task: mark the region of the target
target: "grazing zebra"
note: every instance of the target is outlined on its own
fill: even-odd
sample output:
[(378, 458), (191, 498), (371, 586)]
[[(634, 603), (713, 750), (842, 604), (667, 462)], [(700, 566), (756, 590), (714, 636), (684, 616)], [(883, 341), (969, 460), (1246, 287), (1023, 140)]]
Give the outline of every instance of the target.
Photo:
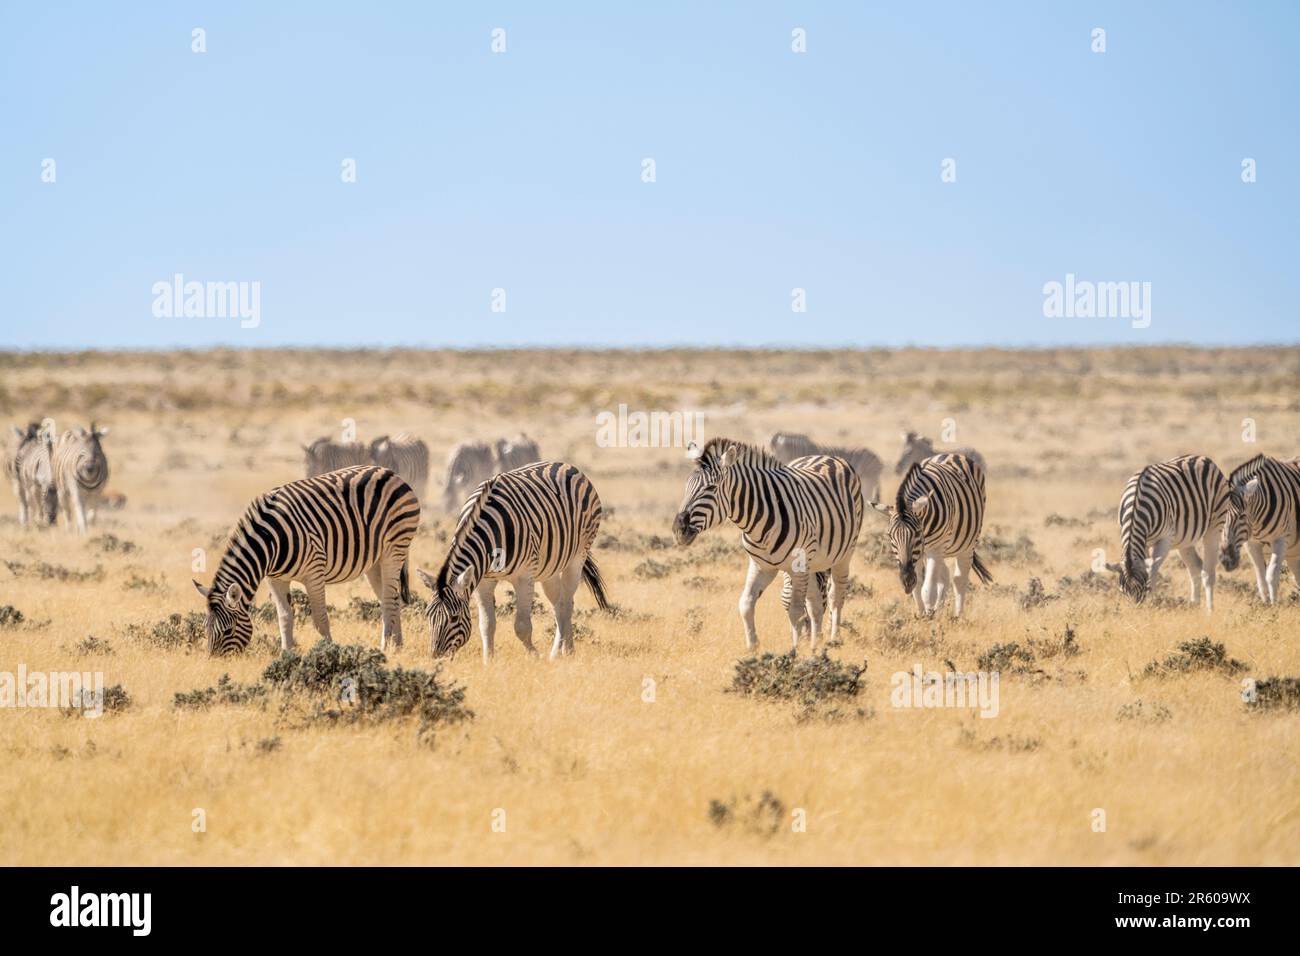
[(495, 591), (498, 580), (510, 580), (515, 592), (515, 634), (529, 653), (533, 653), (531, 615), (535, 583), (540, 583), (555, 612), (556, 631), (550, 657), (573, 653), (572, 603), (580, 580), (588, 585), (600, 609), (609, 609), (603, 582), (590, 552), (601, 518), (601, 502), (591, 482), (578, 468), (562, 462), (538, 462), (484, 480), (464, 504), (450, 550), (436, 578), (417, 568), (420, 578), (434, 593), (427, 610), (431, 636), (431, 650), (435, 658), (453, 653), (470, 639), (469, 594), (475, 594), (485, 664), (493, 655), (496, 620)]
[[(1284, 462), (1260, 454), (1235, 469), (1227, 479), (1231, 494), (1231, 506), (1222, 534), (1222, 562), (1225, 570), (1232, 571), (1239, 565), (1241, 548), (1244, 543), (1255, 568), (1259, 596), (1268, 604), (1278, 603), (1281, 563), (1285, 560), (1296, 579), (1300, 580), (1300, 470), (1295, 460)], [(1266, 565), (1263, 551), (1266, 544), (1271, 551)]]
[(21, 493), (20, 516), (24, 526), (30, 527), (32, 523), (52, 526), (57, 522), (58, 508), (58, 489), (52, 466), (54, 441), (49, 429), (41, 429), (33, 439), (24, 443), (18, 450), (15, 464)]
[(211, 588), (193, 582), (207, 602), (206, 630), (209, 654), (219, 655), (245, 650), (252, 636), (251, 606), (261, 581), (266, 578), (276, 607), (282, 650), (293, 649), (293, 612), (289, 599), (290, 582), (298, 581), (306, 590), (313, 622), (321, 636), (330, 639), (324, 586), (353, 580), (364, 572), (382, 606), (381, 650), (386, 650), (390, 637), (398, 648), (402, 642), (399, 600), (410, 600), (407, 555), (421, 516), (417, 498), (404, 480), (388, 469), (368, 464), (286, 483), (254, 499), (231, 533), (229, 546), (216, 571)]
[[(976, 552), (986, 503), (984, 470), (979, 462), (961, 453), (942, 453), (910, 466), (899, 487), (893, 507), (875, 506), (889, 517), (888, 535), (894, 550), (904, 592), (913, 594), (918, 613), (928, 615), (938, 610), (950, 588), (954, 595), (953, 618), (961, 617), (972, 570), (987, 585), (993, 578)], [(918, 581), (917, 564), (925, 558), (924, 581)], [(946, 559), (954, 558), (954, 570), (950, 573)]]
[(443, 494), (444, 509), (449, 513), (455, 513), (468, 494), (482, 482), (496, 473), (494, 450), (485, 443), (463, 443), (454, 447), (448, 456)]
[(19, 467), (20, 456), (28, 445), (37, 441), (40, 433), (40, 423), (32, 422), (24, 429), (11, 425), (11, 437), (4, 450), (3, 468), (5, 477), (9, 481), (18, 504), (18, 518), (20, 525), (25, 527), (29, 524), (27, 498)]
[(52, 452), (52, 470), (65, 527), (71, 528), (74, 524), (79, 534), (87, 533), (88, 520), (93, 520), (109, 476), (109, 467), (100, 439), (108, 434), (109, 429), (98, 427), (92, 420), (89, 430), (79, 427), (65, 431), (54, 445)]
[(315, 440), (310, 446), (302, 446), (305, 456), (305, 476), (310, 478), (335, 470), (372, 463), (369, 449), (357, 442), (337, 442), (325, 437)]
[(713, 437), (699, 452), (672, 530), (679, 546), (688, 546), (702, 532), (727, 520), (737, 525), (750, 562), (739, 605), (748, 650), (759, 645), (754, 620), (756, 601), (780, 571), (790, 577), (787, 611), (791, 626), (792, 647), (796, 649), (806, 609), (810, 620), (810, 650), (816, 651), (825, 606), (820, 585), (809, 588), (809, 578), (821, 572), (830, 572), (831, 640), (837, 635), (848, 584), (850, 563), (863, 518), (862, 486), (854, 470), (842, 458), (815, 455), (798, 458), (787, 465), (762, 448)]
[(427, 445), (417, 437), (403, 433), (390, 438), (387, 434), (370, 442), (369, 453), (372, 462), (395, 472), (407, 482), (420, 500), (424, 501), (429, 471), (429, 453)]
[[(936, 453), (931, 440), (913, 431), (908, 431), (902, 434), (903, 446), (895, 468), (895, 474), (904, 474), (913, 464), (922, 462), (940, 453)], [(961, 455), (975, 462), (985, 472), (987, 468), (983, 455), (971, 447), (960, 447), (952, 450), (948, 453)]]
[[(1229, 484), (1216, 464), (1207, 457), (1188, 455), (1144, 467), (1129, 479), (1122, 496), (1118, 514), (1123, 560), (1119, 568), (1121, 590), (1140, 604), (1153, 586), (1158, 570), (1170, 551), (1177, 548), (1189, 572), (1192, 604), (1200, 603), (1200, 588), (1204, 585), (1206, 610), (1212, 610), (1220, 536), (1231, 509)], [(1196, 554), (1198, 542), (1203, 554)]]
[(538, 444), (521, 433), (513, 439), (498, 439), (494, 444), (494, 466), (497, 473), (511, 471), (537, 461), (541, 458)]
[(879, 501), (881, 494), (881, 478), (883, 463), (875, 453), (864, 447), (845, 448), (819, 445), (803, 434), (778, 432), (771, 437), (770, 446), (774, 455), (782, 462), (788, 464), (796, 458), (814, 455), (827, 455), (845, 459), (859, 476), (864, 495), (872, 502)]

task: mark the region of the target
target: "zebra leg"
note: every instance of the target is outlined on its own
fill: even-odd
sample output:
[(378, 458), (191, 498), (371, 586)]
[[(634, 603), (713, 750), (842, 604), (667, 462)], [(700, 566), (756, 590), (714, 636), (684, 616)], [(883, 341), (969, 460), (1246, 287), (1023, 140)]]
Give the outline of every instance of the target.
[(268, 585), (276, 610), (282, 651), (289, 651), (295, 648), (293, 633), (294, 619), (292, 607), (289, 599), (290, 581), (286, 578), (267, 578)]
[(1287, 563), (1293, 578), (1296, 583), (1300, 583), (1300, 556), (1289, 559)]
[(942, 565), (942, 559), (931, 556), (926, 556), (924, 578), (921, 595), (924, 611), (927, 616), (933, 613), (937, 607), (936, 592), (939, 588), (939, 579), (942, 573), (937, 570), (936, 565)]
[(954, 604), (953, 619), (959, 619), (962, 615), (969, 586), (973, 552), (957, 555), (954, 560), (954, 569), (951, 577), (954, 596)]
[(402, 646), (402, 640), (400, 610), (400, 564), (391, 570), (385, 567), (382, 561), (378, 561), (365, 571), (367, 579), (381, 605), (382, 625), (380, 648), (387, 653), (389, 640), (392, 639), (394, 651)]
[(806, 614), (806, 609), (809, 596), (809, 573), (805, 572), (788, 572), (791, 589), (790, 605), (787, 609), (787, 613), (791, 626), (792, 651), (797, 651), (798, 641), (802, 623)]
[(563, 654), (573, 653), (572, 622), (573, 596), (581, 570), (581, 565), (577, 564), (578, 575), (573, 575), (569, 572), (551, 578), (543, 582), (543, 589), (552, 606), (556, 621), (556, 632), (550, 655), (552, 660)]
[(1248, 540), (1246, 548), (1256, 572), (1257, 593), (1264, 602), (1268, 604), (1268, 595), (1266, 583), (1266, 567), (1261, 543), (1255, 540)]
[(514, 589), (516, 605), (514, 620), (514, 627), (516, 636), (530, 655), (536, 656), (537, 652), (532, 642), (532, 621), (531, 617), (535, 585), (534, 579), (530, 577), (521, 577), (514, 582)]
[(1201, 573), (1202, 584), (1205, 595), (1206, 611), (1213, 611), (1213, 603), (1221, 538), (1221, 526), (1208, 530), (1203, 540), (1202, 547), (1203, 563)]
[(21, 527), (27, 527), (28, 523), (28, 511), (26, 494), (22, 482), (18, 480), (14, 480), (13, 485), (13, 491), (18, 503), (18, 520)]
[(829, 637), (832, 642), (837, 639), (839, 628), (842, 618), (842, 610), (847, 594), (849, 578), (849, 561), (833, 566), (829, 594), (831, 606), (830, 631)]
[(1171, 549), (1171, 540), (1164, 538), (1157, 541), (1152, 549), (1152, 553), (1147, 563), (1148, 571), (1148, 590), (1154, 591), (1158, 572)]
[(1194, 546), (1187, 546), (1178, 550), (1187, 569), (1190, 582), (1190, 598), (1193, 606), (1199, 605), (1201, 597), (1200, 591), (1203, 566), (1200, 557), (1197, 553)]
[(317, 579), (302, 581), (307, 592), (311, 616), (315, 628), (325, 640), (331, 640), (329, 624), (326, 610), (325, 591), (324, 583)]
[(820, 635), (823, 627), (826, 600), (818, 581), (815, 575), (809, 575), (806, 603), (808, 612), (807, 616), (810, 622), (809, 653), (815, 653)]
[(936, 577), (935, 594), (935, 602), (932, 610), (936, 612), (942, 607), (950, 592), (953, 588), (950, 570), (944, 557), (939, 555), (935, 560), (935, 573)]
[(1273, 542), (1267, 570), (1268, 600), (1270, 604), (1278, 603), (1279, 598), (1281, 567), (1287, 547), (1287, 540), (1283, 538)]
[(484, 664), (488, 663), (494, 655), (494, 640), (496, 621), (495, 589), (497, 580), (483, 577), (475, 591), (475, 597), (478, 610), (479, 626), (482, 642)]
[[(752, 651), (759, 645), (754, 621), (755, 608), (758, 599), (777, 574), (777, 568), (763, 568), (751, 557), (745, 585), (741, 595), (738, 608), (744, 624), (746, 647)], [(802, 600), (798, 606), (802, 607)]]
[(78, 533), (84, 535), (88, 532), (84, 505), (81, 497), (80, 488), (76, 480), (71, 480), (62, 497), (66, 499), (68, 511), (75, 517), (75, 522)]

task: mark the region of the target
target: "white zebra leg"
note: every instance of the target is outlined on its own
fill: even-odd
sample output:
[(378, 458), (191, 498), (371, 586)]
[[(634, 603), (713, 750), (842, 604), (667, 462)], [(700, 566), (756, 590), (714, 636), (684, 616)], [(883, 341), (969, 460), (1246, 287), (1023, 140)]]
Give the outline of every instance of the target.
[(757, 600), (779, 572), (774, 568), (763, 568), (751, 556), (746, 581), (740, 599), (738, 608), (744, 625), (746, 646), (751, 651), (758, 647), (758, 639), (754, 619)]
[(1269, 600), (1266, 579), (1266, 563), (1264, 558), (1262, 544), (1255, 540), (1248, 540), (1246, 547), (1256, 573), (1257, 594), (1267, 604)]
[(918, 582), (912, 592), (918, 616), (925, 616), (925, 606), (922, 591), (922, 586), (923, 582)]
[(943, 606), (953, 588), (951, 574), (945, 557), (939, 555), (935, 560), (936, 583), (935, 588), (935, 602), (932, 610), (937, 613)]
[(534, 598), (535, 582), (531, 577), (520, 577), (514, 582), (515, 602), (514, 628), (516, 636), (529, 654), (533, 656), (537, 656), (537, 651), (532, 641), (532, 607)]
[(924, 580), (922, 586), (922, 600), (924, 612), (927, 616), (933, 613), (937, 606), (935, 594), (938, 587), (938, 580), (940, 576), (935, 564), (941, 564), (942, 560), (928, 554), (925, 559)]
[(20, 480), (15, 479), (13, 482), (13, 491), (18, 503), (18, 520), (21, 527), (26, 528), (28, 525), (28, 512), (25, 488)]
[(69, 509), (75, 518), (76, 531), (83, 536), (87, 533), (87, 524), (84, 505), (78, 483), (75, 479), (67, 483), (66, 494)]
[(543, 590), (551, 604), (556, 622), (555, 634), (549, 657), (553, 660), (566, 653), (571, 652), (571, 635), (573, 599), (566, 586), (566, 582), (564, 576), (555, 576), (543, 582)]
[(952, 581), (954, 597), (954, 604), (953, 619), (959, 619), (963, 613), (967, 594), (969, 587), (973, 552), (957, 555), (954, 560), (954, 568), (952, 576)]
[(842, 620), (844, 602), (847, 596), (849, 577), (849, 563), (847, 561), (833, 567), (830, 590), (831, 613), (829, 638), (832, 642), (837, 639), (840, 625)]
[(330, 629), (326, 608), (325, 591), (324, 583), (317, 579), (302, 581), (307, 593), (311, 615), (314, 627), (324, 639), (331, 640)]
[(1190, 586), (1190, 599), (1193, 606), (1199, 606), (1201, 598), (1201, 576), (1203, 569), (1201, 560), (1193, 544), (1179, 549), (1180, 554), (1188, 571)]
[(809, 576), (806, 602), (810, 627), (809, 653), (815, 653), (823, 627), (826, 601), (814, 576)]
[(1292, 575), (1294, 582), (1300, 584), (1300, 556), (1289, 559), (1287, 563)]
[[(789, 572), (791, 588), (791, 597), (787, 613), (791, 626), (792, 650), (797, 651), (798, 642), (801, 628), (806, 612), (806, 608), (811, 598), (811, 591), (816, 590), (815, 582), (810, 590), (809, 585), (810, 574), (806, 572)], [(811, 630), (816, 626), (810, 619), (810, 634), (816, 632)]]
[(494, 638), (496, 626), (496, 613), (495, 596), (496, 580), (484, 577), (475, 591), (483, 653), (484, 664), (488, 664), (494, 655)]
[(1215, 527), (1207, 531), (1202, 543), (1202, 552), (1203, 560), (1201, 572), (1202, 584), (1205, 596), (1205, 604), (1207, 612), (1213, 612), (1214, 596), (1221, 539), (1221, 527)]
[(267, 578), (268, 585), (276, 610), (282, 651), (289, 651), (294, 649), (295, 645), (293, 634), (294, 620), (292, 606), (289, 599), (290, 581), (286, 578)]
[(571, 655), (575, 653), (574, 638), (574, 630), (572, 618), (577, 591), (582, 579), (582, 560), (574, 562), (565, 572), (562, 585), (563, 591), (562, 605), (564, 612), (564, 620), (562, 629), (564, 637), (564, 654)]
[(1287, 547), (1287, 540), (1284, 538), (1273, 541), (1270, 557), (1267, 569), (1268, 603), (1275, 604), (1279, 601), (1281, 567)]

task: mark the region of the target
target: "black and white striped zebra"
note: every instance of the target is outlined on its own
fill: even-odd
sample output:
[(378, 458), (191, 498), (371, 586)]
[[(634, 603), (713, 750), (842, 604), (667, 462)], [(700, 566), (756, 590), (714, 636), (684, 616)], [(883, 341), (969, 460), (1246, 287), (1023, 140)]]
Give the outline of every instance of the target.
[[(972, 571), (986, 584), (993, 580), (977, 553), (986, 503), (984, 471), (980, 463), (961, 453), (938, 454), (911, 465), (899, 487), (893, 507), (875, 506), (889, 517), (888, 535), (894, 551), (904, 592), (913, 595), (918, 613), (930, 615), (938, 610), (950, 588), (954, 595), (954, 619), (962, 614)], [(924, 579), (918, 578), (917, 565), (924, 560)], [(946, 559), (954, 558), (954, 568), (950, 573)]]
[(864, 447), (842, 447), (819, 445), (804, 434), (777, 432), (772, 437), (769, 444), (774, 455), (785, 464), (797, 458), (815, 455), (828, 455), (845, 459), (859, 476), (864, 494), (869, 501), (876, 502), (880, 500), (883, 462), (875, 453)]
[(89, 429), (78, 427), (64, 431), (52, 448), (52, 470), (65, 527), (75, 527), (80, 534), (87, 534), (88, 522), (93, 521), (109, 476), (109, 465), (100, 440), (109, 433), (109, 429), (99, 427), (92, 421)]
[[(1260, 454), (1234, 469), (1227, 479), (1231, 494), (1231, 506), (1222, 534), (1222, 561), (1224, 569), (1232, 572), (1238, 565), (1243, 544), (1255, 568), (1258, 594), (1266, 604), (1278, 603), (1282, 561), (1287, 562), (1295, 579), (1300, 580), (1300, 467), (1293, 461), (1285, 462)], [(1264, 552), (1266, 546), (1270, 553), (1266, 562)]]
[(18, 506), (18, 520), (21, 526), (26, 527), (29, 521), (29, 515), (27, 497), (19, 466), (20, 459), (25, 448), (38, 440), (41, 426), (36, 422), (32, 422), (24, 429), (17, 426), (11, 426), (11, 433), (4, 449), (3, 468), (5, 478), (10, 484)]
[(498, 474), (513, 470), (541, 459), (539, 445), (522, 433), (513, 438), (498, 439), (493, 446), (495, 468)]
[(830, 456), (806, 456), (786, 464), (764, 449), (715, 437), (698, 452), (673, 529), (678, 545), (687, 546), (702, 532), (727, 520), (740, 527), (742, 545), (749, 556), (749, 571), (739, 603), (747, 648), (754, 649), (759, 644), (753, 616), (757, 600), (779, 572), (789, 575), (789, 607), (792, 646), (796, 648), (806, 608), (810, 624), (810, 649), (816, 650), (825, 606), (820, 587), (808, 583), (819, 572), (830, 572), (831, 640), (837, 634), (848, 585), (850, 564), (863, 517), (862, 489), (857, 475), (845, 460)]
[(369, 452), (372, 463), (392, 470), (404, 479), (423, 503), (425, 497), (429, 473), (429, 450), (424, 441), (412, 435), (402, 433), (395, 436), (381, 436), (370, 443)]
[(1203, 586), (1207, 611), (1212, 609), (1221, 534), (1230, 512), (1230, 487), (1219, 468), (1209, 457), (1188, 455), (1146, 466), (1132, 476), (1125, 487), (1118, 512), (1121, 540), (1122, 562), (1119, 568), (1121, 589), (1139, 604), (1146, 598), (1169, 551), (1178, 550), (1189, 573), (1192, 604), (1198, 604)]
[(328, 472), (372, 463), (369, 449), (358, 442), (338, 442), (323, 436), (309, 445), (303, 446), (305, 477), (314, 477)]
[(485, 480), (497, 473), (494, 449), (484, 442), (466, 442), (454, 446), (449, 453), (446, 466), (444, 486), (442, 492), (444, 509), (449, 513), (456, 513), (467, 496)]
[(531, 615), (535, 585), (539, 583), (555, 611), (556, 631), (550, 657), (574, 653), (572, 615), (574, 595), (580, 582), (587, 583), (600, 609), (609, 607), (600, 573), (590, 553), (601, 519), (601, 502), (590, 480), (575, 466), (560, 462), (537, 462), (485, 480), (465, 502), (451, 546), (436, 578), (417, 568), (420, 578), (433, 592), (427, 611), (434, 657), (452, 654), (470, 639), (469, 594), (475, 594), (485, 663), (493, 656), (496, 619), (495, 588), (501, 579), (512, 583), (515, 595), (515, 634), (529, 653), (533, 653)]
[(402, 642), (399, 601), (410, 600), (407, 555), (420, 518), (419, 503), (408, 484), (389, 469), (367, 464), (290, 482), (261, 495), (251, 503), (230, 535), (228, 548), (216, 571), (211, 588), (193, 582), (207, 602), (206, 632), (211, 655), (243, 651), (249, 644), (252, 632), (251, 607), (261, 581), (266, 578), (276, 607), (282, 650), (293, 648), (293, 611), (289, 601), (290, 583), (296, 581), (305, 587), (315, 628), (324, 638), (331, 638), (325, 600), (325, 586), (352, 580), (364, 573), (382, 606), (381, 649), (386, 650), (390, 637), (398, 648)]
[(59, 506), (58, 488), (52, 464), (55, 441), (52, 432), (52, 425), (47, 424), (40, 427), (35, 437), (21, 445), (17, 453), (15, 465), (21, 497), (20, 518), (24, 526), (53, 526), (57, 521)]
[[(914, 464), (920, 463), (940, 453), (936, 452), (930, 439), (913, 431), (907, 431), (902, 434), (903, 444), (895, 469), (895, 474), (902, 475)], [(988, 470), (984, 458), (978, 451), (969, 447), (958, 447), (946, 453), (963, 455), (978, 464), (982, 471)]]

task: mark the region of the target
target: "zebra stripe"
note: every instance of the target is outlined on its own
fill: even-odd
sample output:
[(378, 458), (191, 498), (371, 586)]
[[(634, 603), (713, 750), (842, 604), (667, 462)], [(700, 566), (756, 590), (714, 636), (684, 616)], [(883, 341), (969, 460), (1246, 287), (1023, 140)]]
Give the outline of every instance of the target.
[(93, 520), (109, 476), (109, 465), (101, 444), (101, 438), (108, 434), (108, 429), (99, 427), (92, 421), (89, 430), (79, 427), (65, 431), (52, 448), (52, 470), (60, 507), (67, 527), (75, 526), (80, 534), (87, 533), (88, 520)]
[(52, 526), (57, 522), (58, 506), (58, 491), (52, 465), (54, 442), (49, 432), (42, 432), (20, 449), (16, 465), (26, 510), (26, 527), (34, 523)]
[(40, 430), (40, 423), (32, 422), (24, 429), (17, 426), (11, 426), (11, 436), (5, 447), (3, 465), (4, 475), (9, 482), (18, 505), (18, 520), (21, 526), (27, 527), (29, 523), (29, 512), (26, 488), (23, 480), (20, 465), (24, 453), (28, 446), (38, 441)]
[(404, 433), (391, 437), (385, 435), (372, 441), (369, 447), (369, 454), (372, 463), (395, 472), (407, 482), (420, 500), (424, 500), (429, 474), (429, 453), (427, 445), (417, 437)]
[[(1230, 572), (1239, 565), (1241, 547), (1245, 545), (1256, 571), (1257, 591), (1266, 604), (1278, 602), (1281, 565), (1285, 560), (1290, 566), (1293, 574), (1300, 581), (1300, 467), (1295, 460), (1283, 462), (1261, 454), (1234, 469), (1228, 479), (1231, 505), (1221, 538), (1223, 567)], [(1263, 545), (1269, 546), (1270, 554), (1266, 565)]]
[[(919, 614), (933, 614), (941, 605), (951, 584), (954, 595), (954, 619), (963, 612), (971, 570), (986, 584), (993, 578), (976, 553), (986, 505), (984, 470), (978, 461), (960, 453), (944, 453), (911, 465), (898, 490), (893, 508), (881, 509), (891, 518), (887, 533), (894, 550), (904, 591), (913, 595)], [(918, 581), (917, 564), (925, 558), (925, 581)], [(955, 569), (950, 573), (946, 559), (954, 558)]]
[(206, 627), (209, 653), (216, 655), (245, 650), (252, 636), (251, 606), (261, 581), (266, 578), (276, 605), (282, 650), (293, 648), (293, 612), (288, 599), (290, 583), (297, 580), (306, 589), (314, 625), (324, 638), (330, 638), (324, 586), (349, 581), (364, 573), (382, 605), (383, 628), (380, 648), (386, 650), (390, 636), (399, 648), (402, 642), (399, 600), (409, 600), (406, 557), (419, 522), (419, 503), (408, 484), (389, 469), (369, 465), (345, 469), (284, 484), (254, 499), (230, 535), (229, 546), (216, 571), (210, 589), (193, 582), (208, 604)]
[(464, 500), (481, 482), (496, 474), (494, 449), (485, 443), (462, 443), (452, 448), (448, 456), (442, 495), (445, 512), (456, 513)]
[(875, 453), (864, 447), (853, 447), (849, 448), (818, 445), (805, 434), (777, 432), (772, 437), (769, 444), (774, 455), (782, 462), (788, 464), (797, 458), (815, 455), (823, 455), (844, 458), (858, 475), (864, 493), (869, 501), (879, 501), (881, 494), (881, 475), (883, 471), (883, 462)]
[(321, 437), (308, 446), (302, 446), (305, 454), (304, 464), (306, 477), (313, 477), (344, 468), (371, 464), (370, 450), (357, 442), (336, 442), (328, 438)]
[[(1207, 457), (1189, 455), (1146, 466), (1129, 479), (1122, 496), (1118, 514), (1123, 562), (1119, 570), (1121, 589), (1139, 604), (1147, 597), (1160, 567), (1170, 550), (1178, 549), (1188, 570), (1193, 604), (1199, 603), (1201, 586), (1205, 589), (1206, 608), (1211, 611), (1221, 531), (1230, 512), (1229, 485), (1218, 466)], [(1200, 556), (1195, 549), (1199, 542), (1203, 550)]]
[(824, 609), (820, 587), (808, 588), (810, 575), (830, 571), (831, 639), (837, 635), (854, 547), (862, 524), (863, 504), (860, 479), (844, 459), (831, 456), (806, 456), (785, 465), (765, 449), (714, 437), (699, 453), (672, 530), (679, 545), (687, 546), (702, 532), (727, 520), (740, 527), (742, 545), (749, 556), (749, 570), (739, 606), (749, 650), (758, 647), (753, 611), (760, 595), (780, 571), (788, 575), (792, 645), (796, 648), (806, 607), (810, 618), (810, 648), (815, 651)]
[(433, 656), (452, 654), (468, 641), (470, 630), (468, 594), (475, 593), (485, 662), (494, 654), (496, 582), (510, 580), (515, 590), (515, 633), (529, 653), (536, 653), (531, 640), (531, 614), (534, 584), (540, 583), (554, 610), (557, 624), (551, 657), (573, 653), (572, 611), (574, 594), (580, 581), (585, 581), (602, 610), (609, 607), (601, 577), (590, 552), (601, 521), (601, 502), (591, 482), (577, 467), (561, 462), (539, 462), (484, 480), (464, 504), (451, 547), (436, 578), (417, 568), (418, 575), (434, 594), (427, 608)]
[[(904, 474), (912, 465), (921, 463), (937, 454), (930, 439), (912, 431), (903, 433), (903, 446), (895, 468), (895, 474)], [(976, 463), (985, 472), (987, 467), (983, 456), (973, 448), (967, 447), (954, 448), (948, 453), (962, 455)]]
[(541, 456), (537, 443), (521, 433), (513, 439), (498, 439), (494, 445), (494, 463), (497, 474), (511, 471), (540, 460)]

